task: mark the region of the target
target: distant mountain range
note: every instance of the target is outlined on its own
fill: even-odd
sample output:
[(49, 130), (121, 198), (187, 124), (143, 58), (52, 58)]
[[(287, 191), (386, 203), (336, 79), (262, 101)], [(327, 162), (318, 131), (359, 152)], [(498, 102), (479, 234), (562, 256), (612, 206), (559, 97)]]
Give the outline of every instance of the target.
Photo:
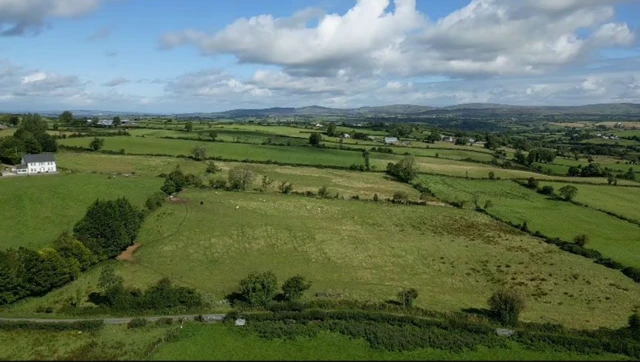
[[(279, 117), (304, 116), (403, 116), (438, 117), (483, 118), (487, 117), (506, 118), (554, 116), (581, 116), (640, 117), (640, 104), (626, 103), (597, 104), (578, 106), (526, 106), (480, 103), (471, 103), (442, 107), (435, 107), (405, 104), (366, 107), (343, 109), (312, 106), (298, 108), (286, 107), (279, 107), (260, 109), (236, 109), (222, 112), (163, 114), (156, 113), (122, 112), (87, 110), (72, 110), (73, 116), (86, 117), (96, 116), (103, 117), (124, 116), (137, 117), (165, 115), (181, 118), (234, 117), (266, 117), (270, 116)], [(48, 116), (57, 116), (61, 111), (40, 112)]]

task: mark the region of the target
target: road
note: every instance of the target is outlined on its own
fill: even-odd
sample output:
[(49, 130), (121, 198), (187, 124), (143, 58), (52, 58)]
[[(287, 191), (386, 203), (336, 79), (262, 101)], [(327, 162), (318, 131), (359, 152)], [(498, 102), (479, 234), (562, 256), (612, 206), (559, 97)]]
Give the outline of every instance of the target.
[[(154, 322), (161, 318), (170, 318), (175, 321), (179, 321), (182, 319), (188, 319), (192, 320), (199, 315), (167, 315), (165, 316), (146, 316), (134, 317), (112, 318), (102, 318), (104, 324), (118, 325), (119, 324), (127, 324), (134, 318), (143, 318), (150, 322)], [(65, 319), (27, 318), (0, 318), (0, 322), (22, 321), (40, 323), (51, 323), (64, 322), (68, 323), (92, 320), (100, 320), (101, 318), (87, 318)], [(224, 318), (225, 314), (203, 314), (204, 322), (221, 322)]]

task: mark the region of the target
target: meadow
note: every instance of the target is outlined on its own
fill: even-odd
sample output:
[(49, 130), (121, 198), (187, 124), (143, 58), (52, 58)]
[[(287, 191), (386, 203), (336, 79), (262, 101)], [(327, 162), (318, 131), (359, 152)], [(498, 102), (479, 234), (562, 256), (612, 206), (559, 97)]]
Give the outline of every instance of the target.
[[(167, 204), (150, 216), (143, 226), (138, 241), (143, 246), (136, 252), (133, 262), (113, 262), (126, 284), (144, 287), (167, 275), (177, 283), (196, 288), (215, 304), (235, 289), (239, 280), (252, 271), (273, 270), (280, 280), (300, 273), (314, 282), (308, 297), (339, 298), (381, 301), (394, 298), (401, 288), (414, 287), (421, 293), (416, 305), (440, 311), (457, 311), (463, 308), (484, 308), (491, 293), (502, 286), (514, 287), (526, 295), (527, 306), (522, 318), (529, 321), (562, 323), (572, 327), (622, 326), (640, 296), (640, 291), (632, 281), (618, 272), (593, 263), (585, 258), (567, 253), (479, 213), (447, 207), (425, 206), (408, 206), (347, 200), (325, 200), (292, 195), (286, 196), (264, 193), (188, 190), (180, 195), (187, 203)], [(36, 311), (44, 306), (58, 310), (79, 287), (90, 291), (96, 287), (100, 268), (95, 268), (75, 281), (41, 298), (22, 301), (0, 310), (3, 315), (37, 315)], [(447, 285), (447, 293), (442, 293), (442, 285)]]
[[(557, 237), (570, 242), (576, 235), (585, 234), (591, 238), (588, 247), (598, 250), (604, 255), (628, 266), (640, 267), (640, 230), (637, 225), (616, 218), (599, 211), (548, 198), (511, 181), (469, 180), (437, 176), (420, 176), (420, 182), (431, 189), (439, 199), (450, 201), (468, 201), (467, 207), (474, 207), (471, 201), (475, 195), (479, 201), (479, 205), (483, 206), (488, 199), (495, 205), (488, 209), (489, 213), (503, 220), (521, 224), (526, 221), (530, 231), (538, 231), (550, 237)], [(610, 186), (601, 186), (606, 189)], [(558, 186), (567, 184), (555, 184)]]
[(372, 349), (365, 340), (354, 340), (336, 333), (321, 332), (316, 338), (299, 338), (295, 340), (276, 340), (270, 341), (250, 335), (226, 325), (208, 325), (188, 324), (182, 332), (179, 341), (162, 345), (151, 357), (152, 360), (290, 360), (479, 360), (483, 359), (498, 360), (626, 360), (625, 356), (609, 354), (597, 355), (581, 355), (568, 352), (538, 351), (526, 349), (515, 343), (511, 344), (510, 348), (490, 349), (482, 347), (475, 351), (468, 351), (457, 353), (433, 349), (424, 349), (408, 352), (394, 352)]
[(50, 244), (63, 231), (72, 228), (84, 215), (88, 206), (98, 198), (105, 199), (113, 199), (124, 196), (131, 200), (134, 204), (141, 206), (152, 191), (158, 189), (162, 183), (162, 179), (131, 176), (118, 176), (110, 179), (106, 175), (88, 174), (61, 174), (57, 175), (18, 177), (0, 177), (0, 201), (2, 218), (6, 221), (0, 224), (0, 249), (22, 246), (33, 248), (39, 248)]

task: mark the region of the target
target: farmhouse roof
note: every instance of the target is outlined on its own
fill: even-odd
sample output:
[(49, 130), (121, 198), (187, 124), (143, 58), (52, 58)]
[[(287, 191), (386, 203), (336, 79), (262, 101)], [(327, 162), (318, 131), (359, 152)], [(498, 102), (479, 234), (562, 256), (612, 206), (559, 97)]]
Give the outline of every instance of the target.
[(55, 159), (52, 153), (44, 153), (42, 154), (25, 155), (23, 158), (25, 164), (41, 162), (55, 162)]
[(384, 140), (386, 142), (396, 142), (398, 141), (397, 137), (385, 137)]

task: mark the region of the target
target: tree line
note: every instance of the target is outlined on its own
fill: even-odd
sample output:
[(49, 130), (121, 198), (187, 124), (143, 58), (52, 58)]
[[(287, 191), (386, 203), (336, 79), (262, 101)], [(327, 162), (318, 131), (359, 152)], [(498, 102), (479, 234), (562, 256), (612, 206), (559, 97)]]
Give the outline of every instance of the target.
[(44, 152), (56, 152), (58, 148), (55, 137), (50, 135), (46, 132), (48, 127), (46, 122), (37, 114), (24, 114), (18, 128), (13, 135), (0, 139), (0, 161), (10, 164), (17, 164), (21, 162), (22, 157), (26, 154), (36, 154)]

